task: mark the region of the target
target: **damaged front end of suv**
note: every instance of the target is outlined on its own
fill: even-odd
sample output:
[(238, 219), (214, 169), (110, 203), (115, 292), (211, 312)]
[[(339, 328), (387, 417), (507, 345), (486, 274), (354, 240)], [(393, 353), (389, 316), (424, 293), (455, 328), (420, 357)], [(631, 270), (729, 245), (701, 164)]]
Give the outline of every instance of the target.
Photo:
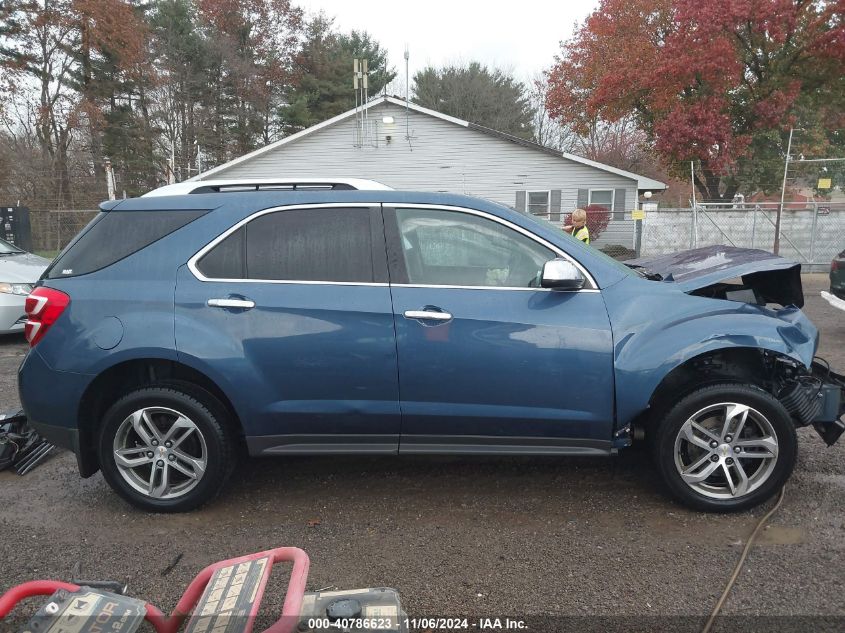
[[(642, 390), (652, 396), (644, 408), (653, 414), (665, 401), (672, 402), (686, 387), (731, 382), (755, 385), (778, 400), (790, 416), (796, 427), (812, 426), (828, 446), (836, 442), (845, 431), (845, 376), (833, 372), (825, 360), (815, 356), (818, 345), (818, 331), (801, 310), (804, 301), (799, 264), (760, 250), (716, 246), (625, 262), (643, 278), (656, 282), (655, 286), (680, 290), (684, 293), (657, 293), (648, 300), (653, 313), (671, 316), (636, 320), (622, 309), (618, 320), (617, 371), (622, 387)], [(614, 302), (622, 303), (632, 298), (619, 296)]]

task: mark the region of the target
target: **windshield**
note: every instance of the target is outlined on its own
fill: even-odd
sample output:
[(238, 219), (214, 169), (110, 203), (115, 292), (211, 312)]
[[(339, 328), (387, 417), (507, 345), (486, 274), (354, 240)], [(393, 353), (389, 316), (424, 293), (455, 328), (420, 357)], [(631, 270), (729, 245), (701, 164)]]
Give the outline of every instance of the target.
[(613, 265), (614, 267), (628, 275), (634, 274), (632, 268), (613, 258), (598, 248), (588, 245), (573, 237), (568, 233), (562, 230), (561, 225), (552, 222), (543, 217), (530, 214), (525, 214), (526, 217), (540, 225), (552, 229), (570, 243), (572, 244), (572, 248), (567, 250), (570, 255), (577, 258), (577, 248), (586, 248), (591, 249), (592, 254), (600, 258)]
[(4, 254), (21, 253), (25, 251), (4, 240), (0, 239), (0, 254)]

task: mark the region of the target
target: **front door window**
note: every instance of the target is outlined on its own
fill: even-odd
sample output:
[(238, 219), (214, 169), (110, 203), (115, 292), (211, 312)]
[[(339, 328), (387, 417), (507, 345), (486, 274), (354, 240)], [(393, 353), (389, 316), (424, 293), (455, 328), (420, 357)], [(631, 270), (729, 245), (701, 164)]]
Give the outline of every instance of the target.
[(396, 214), (408, 284), (423, 285), (481, 287), (538, 287), (543, 264), (557, 256), (554, 252), (534, 240), (499, 223), (472, 214), (442, 210), (414, 209), (397, 209)]

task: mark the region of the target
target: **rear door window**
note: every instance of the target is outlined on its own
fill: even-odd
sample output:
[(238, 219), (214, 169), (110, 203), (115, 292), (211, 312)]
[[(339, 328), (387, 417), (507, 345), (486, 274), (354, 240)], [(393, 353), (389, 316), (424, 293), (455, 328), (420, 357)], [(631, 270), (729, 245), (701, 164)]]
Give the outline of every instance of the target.
[(107, 267), (137, 252), (205, 214), (208, 210), (184, 210), (124, 211), (115, 210), (99, 214), (84, 232), (79, 235), (57, 259), (45, 273), (47, 279), (62, 278), (87, 274)]
[(197, 262), (197, 268), (207, 279), (237, 279), (366, 283), (375, 281), (373, 258), (373, 231), (371, 227), (371, 210), (367, 208), (314, 208), (283, 210), (259, 216), (225, 238)]

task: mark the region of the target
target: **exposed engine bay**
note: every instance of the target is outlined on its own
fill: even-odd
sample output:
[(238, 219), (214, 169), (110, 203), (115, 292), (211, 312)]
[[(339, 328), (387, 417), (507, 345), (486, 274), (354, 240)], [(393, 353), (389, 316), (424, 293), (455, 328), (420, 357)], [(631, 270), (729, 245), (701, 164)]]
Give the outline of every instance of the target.
[(781, 402), (790, 414), (798, 427), (811, 425), (828, 446), (833, 445), (845, 430), (845, 423), (840, 419), (845, 413), (845, 377), (832, 371), (826, 361), (818, 358), (814, 360), (809, 371), (800, 363), (788, 358), (778, 356), (774, 358), (773, 393)]
[[(766, 350), (748, 349), (722, 350), (713, 354), (702, 355), (687, 366), (679, 369), (667, 378), (664, 394), (674, 394), (686, 390), (691, 385), (725, 382), (734, 382), (757, 385), (778, 399), (790, 415), (796, 427), (812, 426), (828, 446), (833, 445), (845, 431), (845, 423), (841, 419), (845, 414), (845, 376), (833, 372), (825, 360), (816, 356), (809, 369), (802, 363), (790, 357)], [(641, 431), (635, 428), (635, 437)]]
[(691, 292), (692, 295), (725, 300), (735, 301), (757, 305), (766, 305), (766, 300), (762, 293), (753, 285), (742, 283), (736, 283), (720, 282)]

